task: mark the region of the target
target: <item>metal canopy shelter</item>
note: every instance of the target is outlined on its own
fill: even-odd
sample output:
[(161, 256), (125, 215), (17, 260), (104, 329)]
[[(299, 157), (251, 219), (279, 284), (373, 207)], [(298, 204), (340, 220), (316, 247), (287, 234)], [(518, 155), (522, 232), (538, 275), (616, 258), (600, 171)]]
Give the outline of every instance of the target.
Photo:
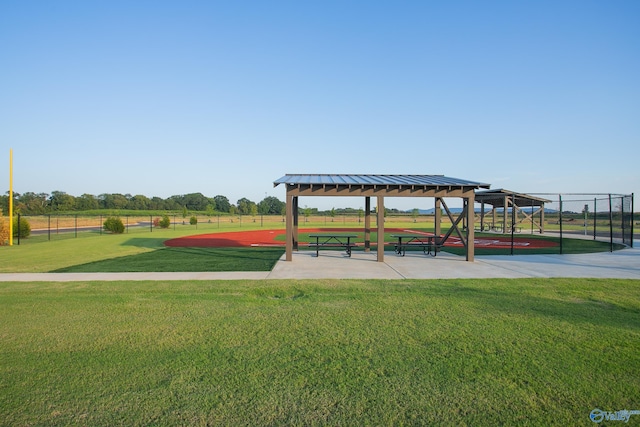
[[(444, 243), (453, 232), (458, 234), (466, 249), (466, 261), (474, 261), (474, 220), (473, 209), (476, 189), (489, 188), (489, 184), (481, 183), (438, 175), (384, 175), (288, 174), (273, 182), (275, 187), (283, 183), (286, 188), (286, 260), (291, 262), (293, 250), (298, 248), (298, 197), (303, 196), (334, 196), (365, 197), (365, 250), (369, 250), (370, 236), (370, 198), (377, 197), (377, 261), (384, 262), (384, 197), (434, 197), (436, 206), (435, 235), (440, 236), (440, 226), (443, 206), (453, 226), (437, 243)], [(447, 197), (458, 197), (463, 199), (463, 210), (458, 218), (454, 218), (443, 199)], [(458, 225), (463, 218), (469, 226), (462, 230)]]
[[(475, 201), (481, 203), (480, 226), (480, 230), (485, 230), (485, 204), (489, 204), (493, 207), (489, 213), (492, 217), (492, 225), (487, 228), (492, 229), (497, 229), (501, 228), (504, 234), (512, 230), (507, 230), (509, 208), (513, 217), (512, 224), (513, 227), (526, 221), (530, 221), (533, 227), (537, 228), (540, 233), (544, 233), (544, 204), (551, 202), (550, 200), (502, 189), (478, 191), (475, 196)], [(503, 208), (503, 227), (497, 227), (497, 208)], [(535, 220), (537, 214), (540, 220)]]

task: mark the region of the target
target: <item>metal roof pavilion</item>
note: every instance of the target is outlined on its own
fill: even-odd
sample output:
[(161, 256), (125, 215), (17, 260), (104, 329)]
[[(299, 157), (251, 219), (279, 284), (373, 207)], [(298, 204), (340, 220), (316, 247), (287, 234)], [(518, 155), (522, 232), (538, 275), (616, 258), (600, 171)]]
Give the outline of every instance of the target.
[[(485, 230), (485, 205), (486, 204), (492, 205), (492, 209), (489, 213), (491, 216), (491, 221), (486, 227), (491, 230), (502, 230), (503, 233), (507, 233), (512, 227), (516, 227), (526, 221), (530, 221), (533, 232), (534, 225), (540, 233), (544, 232), (544, 204), (552, 201), (550, 200), (525, 194), (502, 189), (489, 190), (476, 192), (475, 201), (481, 203), (480, 226), (480, 230)], [(502, 208), (502, 224), (498, 223), (497, 212), (497, 208)], [(511, 220), (509, 217), (508, 211), (511, 210)], [(533, 207), (539, 208), (534, 212)], [(538, 221), (534, 218), (538, 216)]]
[(280, 184), (299, 185), (335, 185), (368, 186), (405, 186), (440, 187), (464, 187), (483, 188), (489, 188), (489, 184), (482, 183), (439, 175), (402, 175), (354, 174), (288, 174), (274, 181), (274, 187)]
[[(365, 224), (364, 229), (365, 251), (369, 251), (370, 231), (371, 197), (376, 197), (377, 201), (376, 211), (377, 219), (377, 260), (381, 263), (384, 259), (384, 197), (434, 197), (436, 208), (434, 233), (437, 244), (442, 245), (454, 231), (466, 249), (467, 261), (474, 261), (474, 247), (473, 206), (475, 198), (475, 190), (482, 188), (490, 188), (489, 184), (436, 175), (318, 174), (288, 174), (274, 181), (274, 187), (284, 183), (286, 190), (286, 261), (292, 261), (292, 251), (298, 249), (298, 226), (299, 196), (338, 196), (365, 197)], [(458, 218), (454, 218), (443, 199), (448, 197), (463, 198), (463, 211)], [(442, 236), (441, 232), (441, 206), (443, 206), (453, 226)], [(461, 230), (458, 225), (464, 217), (468, 225)]]
[(480, 202), (490, 204), (495, 207), (504, 207), (509, 205), (507, 198), (511, 198), (517, 206), (544, 206), (545, 202), (550, 204), (551, 200), (532, 196), (528, 194), (520, 193), (503, 189), (492, 189), (494, 190), (489, 190), (477, 192), (475, 196), (476, 202)]

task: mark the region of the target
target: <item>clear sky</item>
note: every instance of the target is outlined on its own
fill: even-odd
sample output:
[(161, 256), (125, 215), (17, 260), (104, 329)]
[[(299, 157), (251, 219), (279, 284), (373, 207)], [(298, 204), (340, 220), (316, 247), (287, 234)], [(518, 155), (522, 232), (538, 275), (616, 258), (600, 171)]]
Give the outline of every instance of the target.
[[(273, 181), (288, 173), (439, 174), (481, 182), (520, 192), (640, 193), (640, 0), (466, 1), (290, 1), (0, 0), (0, 170), (8, 170), (10, 147), (14, 152), (14, 192), (64, 192), (74, 195), (112, 193), (166, 197), (194, 192), (227, 196), (232, 203), (243, 197), (258, 202), (268, 195), (284, 199), (284, 187), (273, 188)], [(360, 199), (302, 198), (300, 204), (321, 208), (362, 206)], [(416, 199), (393, 199), (387, 207), (416, 208)], [(8, 173), (2, 173), (0, 188), (9, 188)]]

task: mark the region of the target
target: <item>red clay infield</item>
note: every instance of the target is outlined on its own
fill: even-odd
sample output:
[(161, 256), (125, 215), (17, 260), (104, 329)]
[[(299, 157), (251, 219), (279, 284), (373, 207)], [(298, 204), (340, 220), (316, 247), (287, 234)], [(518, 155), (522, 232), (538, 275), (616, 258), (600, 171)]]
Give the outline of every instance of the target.
[[(174, 247), (221, 247), (284, 246), (285, 242), (276, 238), (285, 234), (286, 230), (281, 229), (277, 230), (259, 230), (215, 233), (187, 236), (168, 240), (164, 242), (165, 246)], [(500, 248), (511, 247), (511, 238), (507, 235), (495, 235), (497, 236), (475, 238), (475, 247), (492, 248)], [(558, 246), (555, 242), (538, 239), (528, 239), (524, 237), (514, 237), (514, 246), (522, 249), (527, 248), (537, 248)], [(362, 228), (307, 228), (298, 230), (301, 243), (305, 242), (305, 234), (321, 232), (342, 232), (363, 235)], [(429, 234), (419, 231), (397, 228), (392, 228), (384, 230), (390, 233), (406, 233)], [(457, 238), (451, 236), (445, 246), (462, 246), (462, 242)]]

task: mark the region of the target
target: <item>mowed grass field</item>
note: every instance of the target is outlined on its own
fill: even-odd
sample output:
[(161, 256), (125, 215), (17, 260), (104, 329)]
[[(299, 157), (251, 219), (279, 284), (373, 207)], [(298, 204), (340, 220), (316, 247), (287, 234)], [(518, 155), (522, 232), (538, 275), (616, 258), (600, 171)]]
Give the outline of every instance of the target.
[[(550, 279), (504, 280), (361, 280), (156, 282), (0, 283), (0, 426), (39, 425), (134, 426), (215, 425), (373, 425), (458, 425), (479, 426), (510, 425), (593, 425), (588, 414), (595, 408), (611, 411), (640, 409), (640, 280)], [(640, 416), (633, 416), (627, 425), (639, 425)]]
[[(166, 229), (155, 229), (151, 233), (147, 227), (130, 227), (127, 233), (118, 235), (88, 231), (77, 233), (69, 232), (53, 236), (50, 242), (47, 234), (34, 235), (11, 247), (0, 247), (0, 273), (21, 272), (88, 272), (211, 271), (269, 271), (284, 252), (284, 248), (170, 248), (163, 246), (166, 240), (190, 235), (232, 231), (266, 230), (257, 223), (251, 223), (241, 226), (237, 223), (219, 225), (215, 223), (199, 224), (197, 228), (189, 225), (179, 225)], [(608, 243), (590, 240), (574, 239), (563, 239), (564, 253), (584, 253), (610, 250)], [(308, 228), (325, 227), (347, 229), (363, 225), (355, 223), (336, 223), (310, 222), (303, 225)], [(433, 228), (408, 222), (394, 222), (390, 227), (405, 227), (416, 231), (433, 232)], [(559, 245), (549, 248), (519, 250), (517, 254), (559, 253)], [(476, 247), (476, 255), (509, 254), (509, 248), (492, 249)], [(535, 235), (527, 235), (532, 242), (543, 239), (558, 243), (558, 238)], [(461, 247), (444, 247), (445, 251), (463, 256), (465, 250)], [(394, 232), (388, 232), (384, 238), (390, 245), (387, 250), (393, 250)], [(476, 238), (492, 238), (496, 235), (476, 233)], [(364, 233), (359, 232), (357, 242), (363, 245)], [(300, 233), (300, 241), (308, 240), (308, 234)], [(374, 248), (377, 234), (372, 231), (371, 238)], [(284, 244), (284, 234), (275, 240)], [(278, 224), (270, 223), (274, 228)], [(521, 233), (518, 238), (526, 236)]]
[[(0, 283), (0, 426), (33, 425), (141, 426), (208, 425), (593, 425), (588, 414), (595, 408), (612, 411), (640, 409), (640, 280), (535, 279), (497, 280), (361, 280), (144, 282)], [(99, 271), (190, 271), (269, 270), (283, 249), (247, 248), (164, 248), (165, 239), (213, 230), (178, 227), (150, 232), (135, 228), (125, 235), (82, 234), (77, 237), (0, 249), (0, 272)], [(640, 423), (640, 415), (629, 422)]]

